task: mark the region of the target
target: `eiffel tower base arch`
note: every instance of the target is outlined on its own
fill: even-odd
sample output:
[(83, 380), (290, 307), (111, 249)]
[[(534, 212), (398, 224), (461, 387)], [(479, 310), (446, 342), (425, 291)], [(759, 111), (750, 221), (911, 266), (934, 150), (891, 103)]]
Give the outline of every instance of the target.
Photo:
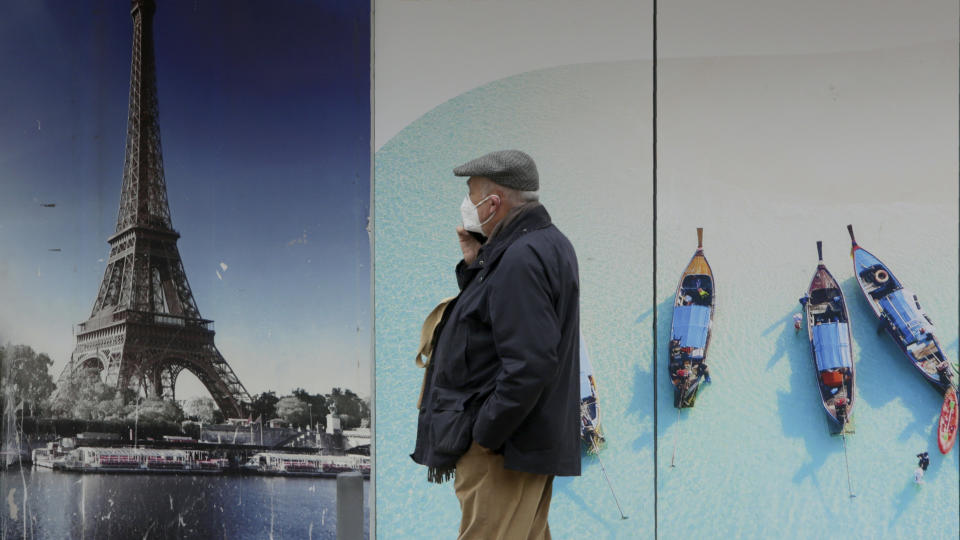
[(135, 314), (149, 322), (140, 324), (126, 320), (104, 327), (80, 332), (77, 337), (78, 343), (71, 360), (61, 377), (89, 367), (99, 368), (104, 383), (119, 390), (129, 389), (153, 397), (176, 400), (175, 387), (177, 377), (185, 369), (193, 373), (208, 391), (226, 417), (244, 417), (251, 400), (245, 389), (214, 344), (214, 332), (205, 326), (210, 322), (176, 318), (165, 314), (156, 314), (152, 317)]

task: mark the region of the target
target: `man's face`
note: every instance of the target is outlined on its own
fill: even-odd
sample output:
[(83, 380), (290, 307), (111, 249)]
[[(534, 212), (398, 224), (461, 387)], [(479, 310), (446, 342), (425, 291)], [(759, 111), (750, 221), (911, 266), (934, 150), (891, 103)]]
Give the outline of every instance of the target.
[(483, 189), (486, 187), (488, 180), (482, 177), (470, 177), (467, 181), (468, 191), (471, 202), (475, 205), (481, 201), (483, 197)]
[(468, 188), (468, 196), (470, 200), (475, 206), (477, 210), (477, 215), (485, 235), (489, 234), (499, 220), (494, 217), (501, 207), (503, 196), (502, 191), (498, 190), (493, 182), (487, 178), (483, 177), (470, 177), (467, 182)]

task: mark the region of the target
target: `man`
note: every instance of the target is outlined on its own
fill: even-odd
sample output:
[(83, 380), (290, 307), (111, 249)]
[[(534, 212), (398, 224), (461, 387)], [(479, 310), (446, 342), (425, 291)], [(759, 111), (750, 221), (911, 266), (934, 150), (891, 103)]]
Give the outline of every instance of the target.
[(455, 268), (461, 294), (451, 302), (439, 323), (420, 410), (414, 461), (429, 467), (428, 479), (439, 483), (455, 475), (455, 489), (462, 511), (459, 539), (550, 539), (547, 519), (554, 475), (573, 476), (580, 475), (579, 354), (579, 288), (577, 259), (571, 243), (554, 225), (538, 199), (539, 179), (534, 161), (524, 152), (509, 150), (490, 153), (454, 169), (454, 175), (467, 178), (469, 193), (460, 207), (464, 225), (456, 229), (464, 259)]

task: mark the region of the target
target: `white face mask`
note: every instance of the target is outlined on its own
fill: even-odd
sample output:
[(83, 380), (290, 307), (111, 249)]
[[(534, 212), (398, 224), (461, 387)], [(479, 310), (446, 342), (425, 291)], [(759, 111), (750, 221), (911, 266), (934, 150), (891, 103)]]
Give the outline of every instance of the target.
[(493, 213), (485, 220), (481, 222), (478, 214), (477, 207), (488, 199), (494, 195), (491, 194), (486, 197), (476, 204), (473, 204), (469, 196), (465, 196), (460, 208), (464, 230), (483, 234), (482, 226), (488, 222), (493, 218)]

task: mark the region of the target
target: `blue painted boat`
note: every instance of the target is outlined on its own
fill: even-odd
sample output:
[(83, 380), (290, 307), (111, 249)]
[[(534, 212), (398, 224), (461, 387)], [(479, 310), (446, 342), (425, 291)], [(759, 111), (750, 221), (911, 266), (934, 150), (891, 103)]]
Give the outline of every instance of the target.
[(589, 454), (597, 454), (604, 445), (605, 441), (600, 423), (600, 414), (597, 387), (592, 366), (588, 355), (585, 341), (581, 331), (580, 340), (580, 400), (581, 422), (581, 439)]
[(715, 285), (712, 270), (703, 252), (702, 242), (703, 228), (697, 228), (698, 240), (698, 247), (681, 276), (676, 292), (671, 328), (671, 338), (669, 346), (669, 375), (674, 388), (674, 406), (681, 409), (694, 406), (698, 392), (704, 379), (709, 380), (709, 373), (706, 360), (710, 339), (713, 316), (715, 308)]
[(849, 314), (841, 287), (823, 263), (822, 254), (822, 242), (817, 241), (819, 263), (802, 302), (805, 311), (807, 327), (821, 401), (827, 417), (829, 430), (833, 434), (842, 433), (852, 415), (855, 391), (855, 370), (852, 360), (852, 341)]
[(881, 322), (882, 326), (925, 379), (942, 394), (949, 388), (956, 385), (957, 377), (955, 371), (948, 361), (936, 336), (936, 330), (931, 320), (920, 306), (917, 296), (905, 288), (886, 265), (869, 252), (858, 245), (854, 236), (852, 225), (848, 225), (852, 246), (851, 251), (855, 274), (865, 298)]

